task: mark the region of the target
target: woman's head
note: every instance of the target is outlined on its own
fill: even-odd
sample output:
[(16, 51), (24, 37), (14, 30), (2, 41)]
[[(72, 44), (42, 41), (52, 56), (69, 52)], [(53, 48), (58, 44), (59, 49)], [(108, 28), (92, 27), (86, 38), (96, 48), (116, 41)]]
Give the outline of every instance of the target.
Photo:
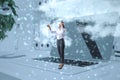
[(65, 28), (64, 23), (62, 20), (59, 25), (59, 27), (61, 27)]

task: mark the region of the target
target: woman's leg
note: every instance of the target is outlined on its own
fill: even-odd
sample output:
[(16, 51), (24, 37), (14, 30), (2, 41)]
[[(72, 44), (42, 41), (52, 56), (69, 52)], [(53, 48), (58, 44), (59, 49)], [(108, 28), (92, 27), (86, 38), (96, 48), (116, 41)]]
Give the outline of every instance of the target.
[(64, 39), (61, 39), (60, 49), (61, 59), (61, 63), (64, 63), (64, 47), (65, 49)]
[(64, 65), (64, 47), (65, 49), (64, 40), (62, 38), (61, 40), (57, 40), (57, 45), (58, 51), (60, 58), (60, 64), (58, 68), (58, 69), (62, 69), (62, 68)]
[(61, 61), (61, 56), (60, 45), (60, 40), (57, 40), (57, 47), (60, 59), (60, 63)]

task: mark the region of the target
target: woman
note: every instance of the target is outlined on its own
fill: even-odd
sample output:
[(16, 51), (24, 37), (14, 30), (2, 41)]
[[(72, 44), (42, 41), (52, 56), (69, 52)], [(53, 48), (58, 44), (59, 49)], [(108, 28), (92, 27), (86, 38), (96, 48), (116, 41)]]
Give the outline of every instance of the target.
[(65, 45), (64, 38), (65, 28), (64, 23), (65, 22), (61, 21), (57, 30), (58, 31), (52, 31), (50, 25), (47, 25), (47, 26), (52, 33), (56, 33), (57, 41), (57, 47), (60, 58), (60, 64), (58, 68), (58, 69), (62, 69), (62, 68), (64, 65), (64, 51)]

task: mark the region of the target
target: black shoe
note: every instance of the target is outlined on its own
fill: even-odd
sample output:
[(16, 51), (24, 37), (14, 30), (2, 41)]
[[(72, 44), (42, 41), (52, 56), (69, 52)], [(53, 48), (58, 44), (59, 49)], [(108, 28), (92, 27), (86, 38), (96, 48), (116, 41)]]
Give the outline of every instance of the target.
[(62, 68), (64, 65), (65, 64), (60, 64), (58, 68), (58, 69), (62, 69)]

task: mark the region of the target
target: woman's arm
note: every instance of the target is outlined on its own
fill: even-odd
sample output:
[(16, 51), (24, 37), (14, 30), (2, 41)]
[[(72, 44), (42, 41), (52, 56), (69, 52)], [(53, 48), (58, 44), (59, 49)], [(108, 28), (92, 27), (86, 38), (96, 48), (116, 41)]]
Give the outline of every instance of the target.
[(51, 33), (56, 33), (56, 31), (52, 31), (51, 29)]
[(56, 33), (56, 31), (52, 31), (50, 25), (47, 25), (48, 29), (52, 32), (50, 33)]

